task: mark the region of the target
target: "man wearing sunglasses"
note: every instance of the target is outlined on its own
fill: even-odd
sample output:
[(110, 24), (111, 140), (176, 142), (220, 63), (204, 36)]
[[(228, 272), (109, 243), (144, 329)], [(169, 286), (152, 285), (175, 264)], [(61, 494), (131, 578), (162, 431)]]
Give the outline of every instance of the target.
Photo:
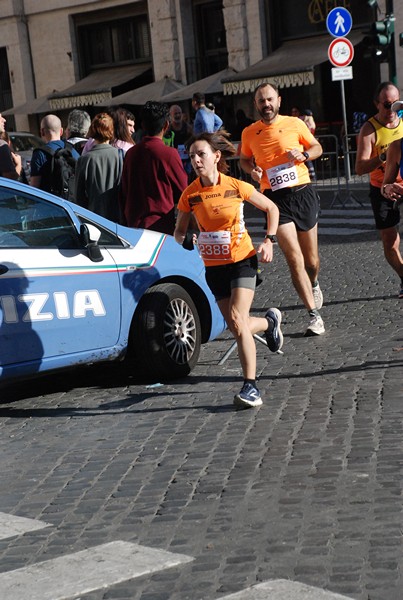
[[(398, 227), (400, 215), (399, 211), (395, 210), (395, 203), (389, 199), (383, 196), (381, 192), (385, 173), (386, 153), (389, 146), (393, 141), (403, 137), (403, 122), (392, 108), (392, 104), (399, 99), (399, 89), (391, 82), (382, 82), (377, 88), (374, 95), (374, 103), (377, 110), (376, 114), (363, 124), (358, 137), (355, 170), (358, 175), (370, 173), (370, 198), (376, 226), (380, 233), (386, 260), (396, 272), (400, 278), (400, 287), (399, 298), (403, 298), (403, 260), (399, 249), (400, 241)], [(399, 175), (398, 182), (402, 181)]]

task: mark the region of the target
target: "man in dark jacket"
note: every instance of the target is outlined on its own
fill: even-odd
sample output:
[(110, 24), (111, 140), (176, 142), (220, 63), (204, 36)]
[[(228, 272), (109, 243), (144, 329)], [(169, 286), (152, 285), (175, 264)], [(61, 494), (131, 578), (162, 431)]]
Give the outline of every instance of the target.
[[(0, 176), (11, 179), (16, 180), (18, 179), (21, 172), (21, 157), (17, 154), (12, 152), (9, 145), (5, 139), (0, 139)], [(4, 134), (6, 138), (5, 127), (6, 119), (0, 114), (0, 134)]]
[(183, 191), (188, 184), (187, 175), (183, 167), (178, 151), (174, 148), (166, 146), (162, 139), (169, 126), (169, 109), (167, 105), (156, 102), (147, 102), (143, 108), (141, 118), (141, 125), (145, 135), (139, 143), (127, 151), (124, 162), (121, 184), (120, 197), (121, 211), (124, 223), (128, 226), (153, 230), (172, 235), (175, 227), (175, 218), (174, 207)]

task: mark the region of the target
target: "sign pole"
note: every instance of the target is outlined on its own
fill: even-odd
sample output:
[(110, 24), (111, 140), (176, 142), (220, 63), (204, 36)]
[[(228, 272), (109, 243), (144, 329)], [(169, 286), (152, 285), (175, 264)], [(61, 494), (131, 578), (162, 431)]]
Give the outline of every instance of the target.
[[(352, 62), (354, 55), (354, 48), (352, 43), (345, 37), (350, 33), (352, 26), (352, 17), (348, 10), (343, 7), (335, 7), (329, 13), (327, 17), (326, 24), (327, 30), (334, 39), (330, 44), (328, 50), (328, 55), (330, 62), (337, 68), (332, 70), (332, 80), (339, 79), (341, 84), (341, 95), (343, 119), (344, 130), (343, 143), (345, 174), (347, 198), (342, 204), (343, 208), (349, 199), (355, 200), (358, 204), (363, 205), (350, 191), (349, 183), (351, 178), (350, 153), (345, 98), (344, 79), (352, 79), (352, 68), (348, 69), (348, 65)], [(338, 195), (338, 193), (334, 198), (332, 206)]]
[(349, 182), (351, 177), (350, 165), (349, 148), (348, 129), (346, 111), (345, 93), (344, 84), (344, 80), (340, 80), (341, 88), (341, 94), (342, 108), (344, 131), (344, 148), (345, 168), (346, 182)]

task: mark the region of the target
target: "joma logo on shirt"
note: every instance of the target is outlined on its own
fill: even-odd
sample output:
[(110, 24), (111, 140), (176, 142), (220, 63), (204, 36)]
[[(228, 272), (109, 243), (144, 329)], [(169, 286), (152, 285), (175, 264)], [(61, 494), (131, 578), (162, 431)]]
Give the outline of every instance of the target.
[(212, 199), (210, 198), (220, 197), (221, 195), (220, 193), (216, 193), (214, 194), (210, 194), (205, 196), (206, 199)]

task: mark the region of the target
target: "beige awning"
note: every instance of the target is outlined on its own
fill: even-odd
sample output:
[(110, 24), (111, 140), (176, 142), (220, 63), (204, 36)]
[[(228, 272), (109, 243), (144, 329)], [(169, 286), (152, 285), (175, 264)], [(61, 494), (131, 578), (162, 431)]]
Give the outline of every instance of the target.
[(99, 70), (94, 72), (62, 91), (55, 91), (39, 98), (34, 99), (22, 104), (2, 112), (5, 116), (15, 114), (36, 114), (49, 113), (60, 110), (78, 108), (84, 106), (91, 106), (103, 101), (108, 105), (114, 88), (135, 79), (139, 77), (151, 69), (151, 63), (141, 63), (143, 64)]
[(42, 97), (31, 100), (23, 104), (8, 109), (2, 112), (3, 116), (19, 114), (23, 114), (27, 115), (31, 114), (50, 113), (51, 111), (50, 104), (49, 106), (48, 96), (42, 96)]
[(76, 108), (95, 105), (101, 102), (108, 102), (112, 97), (113, 88), (114, 88), (135, 79), (152, 68), (149, 62), (141, 64), (95, 71), (86, 77), (78, 81), (73, 85), (59, 92), (49, 95), (49, 103), (52, 110), (59, 110)]
[(148, 101), (161, 101), (161, 98), (165, 95), (171, 93), (184, 87), (182, 83), (167, 77), (160, 80), (127, 92), (111, 98), (109, 102), (101, 102), (97, 105), (104, 106), (113, 106), (126, 104), (131, 105), (143, 105)]
[[(314, 67), (328, 60), (328, 48), (333, 38), (329, 35), (313, 37), (285, 42), (282, 46), (265, 58), (244, 70), (224, 79), (224, 95), (252, 93), (260, 83), (273, 83), (280, 88), (294, 87), (307, 85), (311, 85), (315, 82), (314, 73)], [(348, 37), (355, 46), (363, 39), (363, 33), (354, 30)], [(329, 61), (329, 68), (332, 66)]]
[(201, 92), (207, 95), (217, 93), (223, 93), (223, 88), (222, 79), (233, 75), (237, 72), (230, 68), (226, 68), (226, 69), (190, 84), (176, 91), (166, 95), (162, 99), (162, 101), (168, 103), (176, 102), (191, 99), (195, 92)]

